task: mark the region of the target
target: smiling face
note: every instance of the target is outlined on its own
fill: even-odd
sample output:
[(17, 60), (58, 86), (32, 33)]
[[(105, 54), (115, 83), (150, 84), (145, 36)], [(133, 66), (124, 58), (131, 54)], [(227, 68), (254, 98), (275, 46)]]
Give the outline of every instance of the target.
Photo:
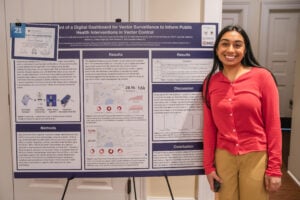
[(227, 67), (231, 67), (242, 66), (241, 62), (246, 52), (244, 39), (241, 34), (236, 31), (227, 31), (221, 38), (216, 50), (217, 55), (219, 59), (222, 63), (225, 68)]

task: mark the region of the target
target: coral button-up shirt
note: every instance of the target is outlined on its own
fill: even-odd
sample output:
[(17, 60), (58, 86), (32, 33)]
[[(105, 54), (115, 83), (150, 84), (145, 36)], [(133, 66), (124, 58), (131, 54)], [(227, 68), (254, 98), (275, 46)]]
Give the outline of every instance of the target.
[[(208, 174), (215, 170), (214, 161), (216, 148), (225, 149), (235, 156), (257, 151), (267, 151), (268, 159), (266, 174), (273, 176), (282, 176), (281, 169), (282, 160), (281, 155), (282, 141), (279, 106), (279, 101), (278, 90), (274, 80), (270, 72), (265, 69), (256, 67), (252, 67), (250, 71), (243, 74), (231, 83), (221, 72), (218, 72), (211, 77), (210, 84), (208, 90), (208, 97), (210, 108), (207, 107), (206, 103), (203, 103), (204, 123), (204, 165), (205, 173)], [(205, 86), (202, 88), (205, 90)]]

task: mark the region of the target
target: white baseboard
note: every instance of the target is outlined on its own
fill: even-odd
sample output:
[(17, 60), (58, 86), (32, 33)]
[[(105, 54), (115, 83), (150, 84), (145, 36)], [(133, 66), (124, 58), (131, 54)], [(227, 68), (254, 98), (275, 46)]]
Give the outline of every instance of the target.
[[(147, 200), (172, 200), (171, 197), (147, 197)], [(189, 197), (177, 197), (179, 198), (175, 197), (173, 198), (176, 200), (197, 200), (195, 198)]]
[(295, 181), (298, 186), (300, 186), (300, 181), (293, 175), (291, 171), (288, 170), (287, 172), (291, 178)]

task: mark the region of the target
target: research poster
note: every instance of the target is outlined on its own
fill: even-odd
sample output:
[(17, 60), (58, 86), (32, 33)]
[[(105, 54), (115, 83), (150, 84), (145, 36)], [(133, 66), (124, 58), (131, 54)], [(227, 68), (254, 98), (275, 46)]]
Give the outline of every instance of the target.
[(211, 69), (213, 61), (213, 45), (218, 31), (216, 23), (94, 23), (55, 23), (14, 25), (11, 31), (12, 46), (10, 75), (11, 83), (11, 113), (14, 162), (14, 177), (19, 178), (74, 177), (109, 177), (187, 175), (203, 174), (202, 155), (203, 146), (202, 135), (202, 101), (201, 96), (203, 80)]

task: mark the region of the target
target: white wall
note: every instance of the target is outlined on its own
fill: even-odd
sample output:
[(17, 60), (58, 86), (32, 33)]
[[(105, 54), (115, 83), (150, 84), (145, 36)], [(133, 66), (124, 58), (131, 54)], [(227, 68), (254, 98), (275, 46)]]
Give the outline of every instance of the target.
[(168, 0), (147, 0), (146, 3), (146, 21), (149, 22), (200, 22), (201, 6), (202, 0)]
[[(7, 62), (8, 60), (6, 52), (6, 43), (5, 21), (5, 17), (4, 0), (0, 0), (0, 26), (1, 24), (0, 33), (0, 92), (1, 90), (0, 99), (0, 129), (1, 127), (0, 136), (0, 195), (0, 200), (8, 200), (13, 199), (12, 165), (12, 161), (11, 157), (12, 155), (10, 150), (11, 148), (10, 120), (9, 110), (8, 91), (8, 79)], [(7, 158), (10, 158), (8, 163)]]
[(298, 39), (298, 53), (295, 70), (295, 83), (294, 92), (293, 105), (292, 122), (290, 144), (290, 151), (288, 163), (288, 172), (292, 177), (298, 184), (300, 187), (300, 144), (300, 112), (300, 39)]

